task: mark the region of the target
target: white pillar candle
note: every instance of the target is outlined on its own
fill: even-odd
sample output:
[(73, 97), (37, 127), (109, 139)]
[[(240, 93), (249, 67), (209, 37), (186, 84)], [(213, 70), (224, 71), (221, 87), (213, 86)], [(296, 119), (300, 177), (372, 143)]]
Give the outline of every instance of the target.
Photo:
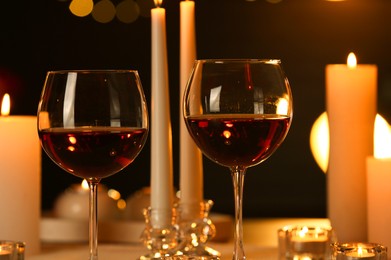
[(342, 64), (326, 65), (326, 106), (329, 120), (330, 138), (330, 146), (329, 163), (327, 177), (328, 209), (328, 214), (332, 226), (335, 230), (339, 241), (367, 241), (366, 164), (366, 157), (373, 154), (373, 129), (376, 112), (377, 76), (377, 65), (357, 65), (352, 67)]
[(35, 116), (0, 116), (0, 204), (2, 208), (0, 215), (0, 231), (1, 239), (26, 242), (26, 257), (40, 253), (40, 232), (41, 192), (41, 150), (37, 130), (37, 120)]
[(157, 227), (169, 224), (171, 220), (170, 215), (166, 212), (172, 210), (173, 202), (173, 176), (172, 153), (172, 137), (169, 102), (168, 68), (167, 61), (166, 32), (165, 9), (158, 7), (151, 9), (151, 22), (152, 26), (151, 35), (152, 40), (151, 45), (152, 58), (151, 65), (151, 73), (152, 77), (151, 82), (151, 172), (151, 204), (152, 212), (157, 213), (150, 217), (152, 225)]
[(181, 1), (180, 4), (180, 184), (181, 204), (182, 218), (195, 218), (200, 212), (198, 206), (203, 200), (203, 175), (202, 154), (190, 136), (186, 128), (185, 122), (183, 118), (183, 97), (187, 82), (196, 57), (195, 22), (194, 12), (195, 6), (194, 1)]
[(391, 180), (391, 158), (380, 159), (373, 157), (367, 157), (367, 173), (368, 201), (368, 241), (375, 241), (380, 243), (391, 249), (391, 239), (390, 235), (391, 225), (391, 208), (390, 204), (391, 198), (391, 190), (390, 186)]
[(391, 206), (389, 202), (391, 201), (391, 190), (389, 186), (391, 182), (391, 128), (387, 121), (378, 114), (376, 118), (374, 130), (374, 156), (367, 157), (367, 197), (368, 237), (368, 241), (376, 241), (384, 245), (388, 248), (391, 248), (391, 238), (388, 231), (391, 230)]

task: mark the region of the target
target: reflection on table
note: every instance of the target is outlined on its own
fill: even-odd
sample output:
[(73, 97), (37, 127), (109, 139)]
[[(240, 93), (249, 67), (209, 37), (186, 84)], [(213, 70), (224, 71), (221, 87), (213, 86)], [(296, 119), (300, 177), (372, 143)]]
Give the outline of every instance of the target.
[[(331, 225), (327, 219), (312, 219), (246, 219), (244, 222), (244, 240), (247, 259), (277, 259), (277, 230), (282, 227), (290, 225), (325, 226)], [(59, 260), (83, 260), (87, 258), (88, 254), (88, 246), (87, 242), (76, 243), (74, 242), (54, 242), (44, 241), (41, 253), (30, 258), (30, 260), (50, 260), (54, 259)], [(102, 242), (99, 248), (100, 259), (115, 259), (122, 260), (134, 259), (148, 252), (141, 243)], [(213, 241), (209, 245), (222, 253), (222, 260), (228, 260), (232, 259), (233, 242), (232, 244), (232, 238), (225, 241)], [(216, 231), (222, 230), (226, 231), (222, 227)], [(232, 226), (226, 229), (232, 230)], [(139, 234), (139, 229), (135, 233)], [(61, 232), (58, 232), (61, 237)]]

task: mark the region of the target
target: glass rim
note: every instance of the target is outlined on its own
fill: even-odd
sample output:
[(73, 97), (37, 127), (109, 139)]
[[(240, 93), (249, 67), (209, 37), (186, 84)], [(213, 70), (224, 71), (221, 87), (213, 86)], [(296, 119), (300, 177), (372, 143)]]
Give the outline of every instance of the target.
[(137, 73), (138, 75), (138, 70), (134, 69), (65, 69), (61, 70), (51, 70), (47, 71), (47, 74), (58, 74), (77, 73)]
[(275, 64), (276, 65), (281, 64), (281, 59), (278, 59), (256, 58), (213, 58), (211, 59), (198, 59), (194, 60), (197, 62), (208, 63), (225, 63), (230, 62), (241, 63), (245, 63), (249, 62), (254, 63)]

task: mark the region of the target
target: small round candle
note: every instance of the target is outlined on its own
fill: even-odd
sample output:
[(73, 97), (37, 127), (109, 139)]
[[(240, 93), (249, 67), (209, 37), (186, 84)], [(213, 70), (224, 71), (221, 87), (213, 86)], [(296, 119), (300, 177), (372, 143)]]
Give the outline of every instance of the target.
[(322, 254), (326, 252), (330, 240), (329, 235), (329, 231), (322, 228), (316, 227), (311, 227), (309, 228), (305, 226), (303, 227), (299, 227), (291, 231), (290, 240), (292, 250), (296, 254), (308, 253), (315, 254)]
[(355, 251), (350, 252), (346, 253), (346, 260), (375, 260), (375, 254), (371, 252), (367, 252), (369, 251), (366, 249), (361, 248), (363, 247), (357, 247), (359, 248)]
[(332, 244), (333, 252), (333, 256), (334, 254), (336, 260), (387, 260), (387, 248), (382, 245), (374, 243), (364, 243), (358, 242), (360, 243), (341, 243), (343, 244), (336, 243)]
[[(89, 208), (87, 207), (89, 199), (89, 190), (87, 182), (84, 180), (82, 184), (74, 184), (58, 197), (55, 204), (54, 211), (56, 217), (69, 219), (82, 220), (88, 220), (89, 212)], [(114, 219), (118, 216), (119, 210), (116, 205), (116, 201), (109, 197), (107, 191), (106, 187), (100, 184), (98, 190), (98, 217), (103, 220)]]

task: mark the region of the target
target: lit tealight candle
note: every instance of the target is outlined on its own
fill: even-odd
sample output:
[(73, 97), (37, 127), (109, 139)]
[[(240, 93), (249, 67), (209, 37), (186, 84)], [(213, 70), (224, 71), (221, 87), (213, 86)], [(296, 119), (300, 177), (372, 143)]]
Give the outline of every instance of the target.
[(305, 227), (300, 227), (294, 228), (291, 232), (290, 238), (290, 242), (292, 254), (297, 255), (304, 254), (321, 255), (325, 254), (329, 247), (329, 243), (331, 240), (331, 229), (329, 229), (318, 227), (310, 227), (303, 226)]
[[(83, 220), (87, 221), (89, 214), (89, 209), (88, 205), (89, 201), (89, 189), (87, 181), (83, 180), (82, 184), (75, 184), (73, 185), (58, 197), (55, 203), (54, 212), (55, 216), (61, 218), (79, 220)], [(119, 210), (117, 206), (116, 201), (109, 196), (106, 187), (99, 183), (98, 194), (98, 218), (102, 220), (109, 220), (116, 219), (119, 214)]]
[(333, 251), (333, 255), (336, 260), (387, 260), (387, 248), (380, 244), (372, 243), (364, 243), (358, 242), (360, 243), (346, 243), (340, 244), (336, 243), (332, 244)]
[(375, 260), (375, 254), (371, 252), (368, 252), (368, 250), (361, 248), (363, 247), (358, 247), (358, 249), (354, 251), (346, 253), (346, 260)]

